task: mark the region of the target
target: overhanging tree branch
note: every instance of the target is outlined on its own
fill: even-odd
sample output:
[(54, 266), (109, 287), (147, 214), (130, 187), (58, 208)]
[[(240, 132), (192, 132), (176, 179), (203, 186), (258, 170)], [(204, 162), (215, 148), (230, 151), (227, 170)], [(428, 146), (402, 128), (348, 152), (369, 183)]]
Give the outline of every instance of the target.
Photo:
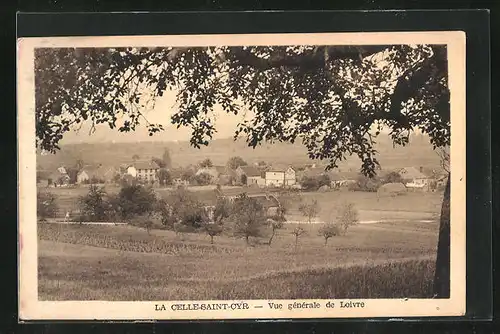
[[(349, 59), (357, 61), (390, 48), (388, 45), (374, 45), (372, 46), (318, 46), (313, 49), (298, 55), (288, 55), (278, 54), (267, 58), (259, 57), (250, 50), (239, 47), (230, 48), (232, 54), (238, 65), (245, 66), (249, 66), (261, 70), (266, 70), (283, 66), (288, 67), (301, 67), (308, 68), (313, 67), (317, 68), (324, 67), (326, 59)], [(324, 52), (320, 52), (321, 48)]]

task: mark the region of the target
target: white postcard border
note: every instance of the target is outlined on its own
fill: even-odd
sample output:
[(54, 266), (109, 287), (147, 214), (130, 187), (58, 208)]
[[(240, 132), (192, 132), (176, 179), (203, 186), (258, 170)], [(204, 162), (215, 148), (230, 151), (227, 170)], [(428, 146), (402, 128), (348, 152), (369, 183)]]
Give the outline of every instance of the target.
[[(394, 317), (460, 316), (465, 314), (466, 252), (465, 196), (466, 192), (465, 157), (465, 33), (460, 31), (432, 32), (334, 33), (294, 34), (270, 34), (142, 36), (19, 38), (18, 43), (18, 191), (19, 211), (19, 319), (26, 320), (153, 320), (256, 319)], [(34, 82), (34, 49), (38, 47), (100, 47), (137, 46), (203, 46), (226, 45), (295, 45), (303, 45), (447, 44), (448, 56), (451, 115), (451, 259), (451, 294), (449, 299), (375, 299), (349, 300), (356, 303), (363, 303), (365, 307), (338, 307), (341, 300), (330, 300), (337, 305), (333, 308), (326, 308), (327, 300), (273, 300), (197, 301), (162, 301), (130, 302), (88, 301), (38, 301), (36, 190), (35, 109)], [(172, 310), (173, 305), (181, 304), (190, 305), (215, 302), (228, 303), (227, 310)], [(321, 308), (287, 308), (290, 303), (320, 303)], [(268, 302), (283, 303), (283, 309), (273, 310), (266, 306)]]

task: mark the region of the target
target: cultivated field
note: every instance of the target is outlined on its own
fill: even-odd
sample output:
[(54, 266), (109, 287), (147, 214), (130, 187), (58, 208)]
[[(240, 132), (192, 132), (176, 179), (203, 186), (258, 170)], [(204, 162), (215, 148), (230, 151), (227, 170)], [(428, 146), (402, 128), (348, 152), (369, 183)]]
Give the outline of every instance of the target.
[(266, 239), (251, 239), (251, 246), (245, 245), (245, 241), (224, 235), (217, 237), (213, 246), (206, 234), (177, 234), (163, 230), (153, 230), (150, 235), (144, 230), (128, 226), (100, 226), (39, 223), (39, 299), (44, 300), (141, 300), (248, 299), (328, 298), (430, 298), (437, 241), (438, 223), (407, 222), (368, 224), (354, 226), (345, 236), (332, 237), (325, 247), (323, 238), (317, 235), (317, 225), (303, 225), (307, 232), (295, 247), (295, 238), (290, 232), (296, 225), (289, 224), (279, 231), (271, 247), (262, 243)]

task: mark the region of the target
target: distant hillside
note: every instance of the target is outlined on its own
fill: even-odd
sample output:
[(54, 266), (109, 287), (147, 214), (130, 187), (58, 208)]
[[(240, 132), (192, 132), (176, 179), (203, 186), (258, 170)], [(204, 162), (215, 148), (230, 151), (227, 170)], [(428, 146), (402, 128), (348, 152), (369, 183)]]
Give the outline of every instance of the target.
[[(154, 157), (161, 157), (165, 148), (169, 149), (174, 167), (196, 164), (205, 158), (210, 158), (215, 165), (225, 165), (228, 159), (233, 156), (240, 156), (249, 163), (257, 162), (263, 160), (269, 163), (284, 164), (289, 163), (293, 164), (322, 163), (318, 161), (313, 161), (308, 158), (306, 148), (300, 144), (277, 143), (273, 144), (264, 144), (254, 149), (249, 147), (243, 140), (234, 141), (230, 138), (227, 139), (218, 139), (210, 142), (209, 146), (198, 149), (191, 147), (188, 142), (148, 142), (126, 143), (104, 143), (70, 144), (62, 146), (58, 154), (38, 155), (37, 161), (38, 169), (52, 170), (62, 165), (74, 165), (77, 159), (81, 159), (87, 164), (101, 164), (105, 166), (117, 166), (122, 163), (130, 162), (135, 154), (142, 160), (148, 160)], [(416, 135), (411, 140), (409, 145), (405, 147), (393, 147), (391, 140), (385, 136), (378, 138), (377, 149), (379, 153), (378, 159), (383, 169), (389, 169), (408, 166), (421, 166), (433, 168), (439, 167), (439, 159), (429, 143), (428, 137), (421, 135)], [(360, 166), (359, 158), (351, 157), (341, 164), (340, 168), (357, 170)]]

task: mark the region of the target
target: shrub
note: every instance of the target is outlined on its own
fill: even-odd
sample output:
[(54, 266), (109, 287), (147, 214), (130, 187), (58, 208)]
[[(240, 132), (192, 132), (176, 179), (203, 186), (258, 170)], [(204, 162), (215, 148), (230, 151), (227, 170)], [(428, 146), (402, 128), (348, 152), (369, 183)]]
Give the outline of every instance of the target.
[(234, 201), (232, 218), (235, 223), (233, 232), (236, 237), (241, 237), (245, 238), (247, 244), (249, 244), (249, 237), (261, 237), (263, 234), (263, 228), (266, 222), (266, 217), (264, 207), (254, 199), (249, 197), (244, 193), (237, 197)]
[(381, 184), (380, 180), (376, 177), (374, 177), (370, 178), (363, 175), (360, 175), (356, 181), (357, 182), (353, 183), (349, 186), (349, 190), (354, 191), (376, 192)]
[(359, 218), (358, 217), (358, 211), (353, 203), (345, 203), (340, 206), (337, 217), (337, 220), (339, 225), (342, 230), (343, 234), (347, 232), (348, 228), (358, 223)]
[(149, 214), (153, 212), (156, 207), (156, 197), (153, 189), (139, 184), (133, 184), (122, 187), (120, 191), (114, 200), (113, 203), (115, 207), (120, 214), (122, 218), (127, 220), (139, 215)]
[(403, 180), (400, 174), (396, 172), (392, 171), (386, 175), (385, 176), (382, 181), (382, 184), (393, 183), (403, 183)]
[(240, 178), (240, 183), (243, 185), (247, 185), (248, 183), (248, 178), (246, 174), (242, 174)]
[(172, 184), (172, 178), (170, 172), (165, 168), (160, 168), (158, 172), (158, 176), (159, 184), (162, 186), (164, 186)]
[(191, 181), (192, 177), (195, 175), (195, 171), (194, 170), (190, 168), (186, 168), (181, 171), (181, 179), (184, 181)]
[(237, 156), (233, 157), (231, 157), (228, 161), (227, 165), (230, 169), (234, 170), (241, 166), (246, 166), (248, 165), (246, 161), (244, 161), (241, 157)]
[(99, 187), (94, 185), (91, 185), (87, 194), (79, 198), (78, 204), (80, 213), (79, 221), (105, 221), (109, 219), (109, 215), (113, 211), (112, 205), (108, 199), (104, 188)]
[(318, 231), (319, 235), (323, 237), (325, 240), (325, 247), (327, 244), (328, 239), (332, 237), (337, 236), (340, 234), (340, 229), (338, 225), (331, 223), (326, 223), (321, 226)]
[(204, 229), (211, 239), (211, 244), (214, 244), (214, 237), (220, 235), (223, 231), (223, 225), (219, 223), (213, 222), (209, 222), (204, 225)]
[(300, 183), (301, 187), (305, 190), (310, 191), (315, 191), (324, 186), (330, 186), (331, 182), (329, 175), (325, 174), (320, 174), (322, 175), (314, 176), (307, 176), (303, 177)]
[(272, 241), (276, 234), (277, 230), (282, 229), (285, 221), (284, 217), (280, 215), (280, 216), (271, 217), (267, 219), (267, 222), (270, 227), (272, 232), (270, 237), (267, 243), (270, 247), (272, 242)]
[(205, 185), (209, 185), (212, 181), (212, 177), (210, 174), (206, 173), (199, 173), (201, 174), (193, 175), (190, 180), (190, 181), (192, 184), (201, 186)]
[(199, 166), (203, 168), (209, 167), (213, 167), (213, 165), (212, 161), (208, 158), (205, 159), (199, 163)]
[(186, 226), (184, 227), (178, 226), (177, 231), (193, 231), (202, 227), (209, 219), (208, 214), (204, 207), (191, 192), (185, 189), (179, 188), (169, 194), (165, 199), (160, 202), (163, 207), (160, 212), (164, 224), (175, 228), (175, 224), (180, 224)]
[(299, 226), (300, 227), (296, 227), (291, 233), (292, 234), (295, 236), (295, 248), (297, 248), (298, 244), (299, 237), (305, 234), (306, 232), (306, 230)]
[(313, 218), (317, 216), (320, 211), (320, 208), (317, 200), (311, 200), (313, 201), (303, 203), (299, 206), (299, 210), (305, 218), (307, 218), (308, 223), (310, 224)]
[(57, 202), (57, 199), (55, 195), (49, 192), (40, 192), (40, 190), (37, 194), (37, 216), (39, 220), (44, 221), (48, 218), (55, 218), (59, 210)]
[(218, 197), (217, 200), (216, 205), (213, 212), (213, 220), (217, 223), (221, 224), (224, 220), (230, 217), (233, 209), (230, 201), (226, 198), (222, 197)]
[(129, 220), (129, 224), (146, 230), (148, 235), (152, 234), (151, 233), (151, 230), (155, 228), (155, 223), (153, 218), (148, 215), (140, 215), (142, 216), (137, 216)]
[(319, 184), (317, 179), (313, 177), (309, 177), (307, 176), (303, 178), (302, 179), (300, 183), (300, 184), (302, 188), (303, 189), (307, 191), (314, 191), (318, 189), (319, 188)]
[(319, 188), (326, 186), (330, 187), (331, 181), (330, 176), (326, 174), (322, 174), (317, 177), (318, 187)]
[(171, 206), (169, 205), (165, 199), (159, 199), (156, 203), (155, 211), (158, 215), (160, 219), (161, 224), (166, 227), (170, 229), (173, 229), (173, 225), (175, 221), (173, 214), (173, 210)]

